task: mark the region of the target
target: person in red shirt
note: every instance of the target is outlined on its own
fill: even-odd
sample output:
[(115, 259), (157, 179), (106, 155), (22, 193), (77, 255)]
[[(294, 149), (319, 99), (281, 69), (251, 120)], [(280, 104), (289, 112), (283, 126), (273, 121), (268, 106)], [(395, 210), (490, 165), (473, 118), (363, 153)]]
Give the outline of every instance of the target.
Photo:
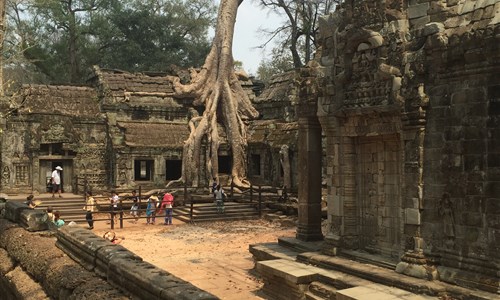
[(173, 195), (167, 192), (163, 197), (162, 202), (160, 206), (160, 211), (165, 208), (165, 220), (164, 225), (172, 225), (172, 221), (173, 205), (174, 199)]

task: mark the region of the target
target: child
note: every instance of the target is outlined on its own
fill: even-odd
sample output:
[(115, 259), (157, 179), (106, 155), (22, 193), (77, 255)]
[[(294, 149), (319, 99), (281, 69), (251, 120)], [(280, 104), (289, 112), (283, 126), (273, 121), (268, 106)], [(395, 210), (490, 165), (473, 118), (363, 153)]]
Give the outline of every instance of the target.
[(146, 211), (147, 223), (145, 224), (155, 224), (156, 210), (158, 201), (158, 197), (156, 196), (150, 196), (148, 199)]
[(33, 200), (34, 198), (34, 197), (32, 194), (27, 197), (27, 201), (24, 203), (30, 207), (28, 208), (34, 209), (36, 206)]
[(47, 216), (47, 220), (50, 222), (54, 222), (54, 217), (53, 208), (50, 206), (48, 206), (46, 210)]
[(168, 193), (166, 193), (163, 198), (160, 208), (160, 212), (163, 209), (165, 209), (165, 220), (164, 225), (172, 225), (172, 213), (174, 198), (172, 194)]
[(56, 226), (58, 228), (62, 227), (65, 223), (64, 220), (60, 219), (60, 213), (59, 211), (55, 211), (54, 214), (54, 220), (53, 222)]
[(136, 190), (133, 190), (132, 193), (132, 197), (133, 203), (131, 207), (131, 211), (130, 214), (135, 218), (135, 222), (139, 221), (138, 220), (138, 213), (139, 205), (138, 201), (139, 197), (136, 194)]

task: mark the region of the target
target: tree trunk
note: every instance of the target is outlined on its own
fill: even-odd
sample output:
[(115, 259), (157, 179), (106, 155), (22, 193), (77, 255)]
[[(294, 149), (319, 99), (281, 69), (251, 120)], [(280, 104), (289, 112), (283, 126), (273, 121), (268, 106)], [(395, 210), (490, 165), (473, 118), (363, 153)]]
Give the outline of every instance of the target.
[(6, 30), (5, 21), (5, 14), (6, 0), (0, 0), (0, 97), (4, 97), (4, 90), (3, 69), (3, 54), (4, 50), (3, 47), (3, 43), (5, 36), (5, 28)]
[(77, 55), (78, 47), (77, 42), (76, 15), (75, 11), (73, 11), (69, 3), (68, 11), (70, 19), (69, 22), (69, 41), (68, 45), (69, 59), (70, 75), (70, 79), (71, 83), (77, 83), (79, 76), (79, 70), (78, 53)]
[(283, 186), (287, 188), (291, 188), (291, 170), (290, 165), (289, 148), (287, 145), (283, 145), (279, 151), (280, 155), (280, 159), (281, 165), (283, 169)]
[[(194, 97), (193, 105), (200, 105), (205, 107), (203, 115), (194, 117), (189, 121), (190, 135), (185, 142), (183, 154), (182, 176), (180, 180), (191, 186), (204, 186), (209, 179), (218, 177), (218, 151), (220, 143), (218, 124), (222, 125), (226, 133), (232, 156), (232, 170), (231, 175), (236, 186), (247, 186), (246, 173), (247, 168), (246, 151), (247, 141), (245, 120), (257, 117), (258, 113), (254, 108), (247, 94), (242, 88), (233, 68), (232, 45), (235, 21), (238, 7), (241, 2), (237, 0), (222, 0), (219, 9), (216, 32), (211, 49), (201, 70), (191, 70), (191, 82), (185, 85), (181, 84), (178, 78), (172, 78), (177, 95)], [(205, 179), (201, 172), (201, 150), (203, 142), (206, 142), (206, 167), (208, 172)]]

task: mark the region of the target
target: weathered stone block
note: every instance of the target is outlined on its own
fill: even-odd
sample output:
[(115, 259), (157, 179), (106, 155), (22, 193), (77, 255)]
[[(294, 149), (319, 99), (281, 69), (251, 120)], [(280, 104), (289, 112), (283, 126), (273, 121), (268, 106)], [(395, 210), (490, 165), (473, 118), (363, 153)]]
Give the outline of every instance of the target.
[(18, 223), (20, 219), (20, 215), (23, 210), (31, 209), (25, 204), (20, 202), (8, 201), (5, 206), (5, 218), (13, 222)]
[(413, 208), (406, 208), (405, 211), (405, 223), (411, 225), (420, 225), (421, 223), (421, 217), (419, 209)]
[(445, 30), (445, 27), (443, 23), (432, 22), (425, 25), (425, 26), (423, 30), (423, 35), (426, 36), (431, 35), (436, 33), (441, 32)]
[(462, 4), (462, 8), (459, 12), (460, 14), (464, 14), (469, 13), (473, 11), (475, 7), (476, 1), (465, 1), (463, 5)]
[(443, 266), (438, 266), (438, 271), (440, 280), (450, 283), (454, 284), (468, 287), (473, 288), (479, 288), (479, 289), (494, 293), (500, 293), (500, 281), (496, 278), (489, 277), (478, 273), (474, 273), (454, 268)]
[(411, 26), (415, 28), (422, 27), (429, 23), (431, 20), (430, 16), (424, 16), (419, 18), (410, 20), (410, 22)]
[(27, 209), (21, 211), (20, 216), (20, 223), (26, 230), (31, 231), (43, 231), (48, 229), (47, 224), (47, 214), (40, 210)]
[(409, 19), (413, 19), (422, 17), (427, 15), (427, 10), (428, 10), (430, 6), (429, 3), (422, 3), (420, 4), (419, 4), (411, 6), (408, 7), (408, 15)]
[(0, 202), (0, 218), (3, 218), (5, 215), (5, 208), (6, 202)]

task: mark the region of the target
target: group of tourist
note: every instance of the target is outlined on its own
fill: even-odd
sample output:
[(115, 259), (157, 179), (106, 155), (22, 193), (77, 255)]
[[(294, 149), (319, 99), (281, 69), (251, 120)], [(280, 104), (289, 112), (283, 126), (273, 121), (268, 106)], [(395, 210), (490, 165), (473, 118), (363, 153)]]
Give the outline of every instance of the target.
[[(163, 196), (161, 203), (157, 195), (152, 195), (148, 198), (145, 211), (146, 215), (146, 224), (154, 225), (156, 220), (156, 216), (165, 211), (164, 225), (172, 225), (174, 197), (172, 194), (167, 192)], [(94, 225), (93, 214), (96, 210), (96, 201), (89, 190), (86, 194), (86, 203), (83, 208), (86, 212), (85, 217), (89, 229), (93, 229)], [(224, 202), (226, 195), (221, 187), (215, 180), (212, 186), (212, 192), (216, 202), (217, 213), (224, 213)], [(117, 213), (121, 199), (115, 190), (110, 198), (110, 217), (116, 224), (118, 220)], [(134, 189), (129, 199), (133, 200), (130, 210), (130, 215), (134, 218), (133, 222), (137, 222), (139, 218), (139, 197)], [(60, 211), (54, 211), (50, 205), (46, 210), (48, 216), (48, 220), (54, 224), (58, 228), (66, 224), (60, 217)], [(63, 168), (56, 167), (52, 175), (53, 184), (56, 188), (52, 190), (54, 198), (54, 192), (58, 190), (60, 185), (60, 177), (57, 184), (58, 171)], [(42, 202), (34, 200), (33, 195), (28, 195), (26, 203), (30, 208), (34, 208)]]
[[(162, 213), (163, 209), (165, 212), (165, 216), (164, 225), (172, 225), (172, 221), (174, 197), (171, 193), (164, 193), (161, 203), (156, 195), (152, 195), (148, 198), (146, 206), (146, 225), (155, 224), (156, 216)], [(86, 200), (86, 204), (83, 209), (86, 210), (86, 220), (89, 226), (89, 229), (93, 229), (93, 215), (96, 205), (95, 200), (92, 196), (91, 192), (87, 192)], [(109, 212), (110, 210), (110, 218), (109, 222), (113, 221), (116, 225), (118, 221), (118, 212), (120, 205), (120, 198), (116, 191), (112, 191), (110, 201)], [(134, 218), (133, 222), (137, 222), (139, 218), (140, 207), (139, 204), (139, 197), (134, 189), (131, 196), (127, 198), (132, 200), (132, 204), (130, 210), (130, 215)]]
[(161, 214), (164, 209), (165, 213), (164, 225), (172, 225), (172, 220), (173, 210), (174, 196), (170, 193), (165, 193), (161, 202), (159, 200), (157, 196), (153, 195), (148, 198), (147, 202), (146, 211), (146, 215), (147, 225), (151, 224), (155, 224), (156, 215)]
[[(54, 224), (58, 228), (63, 226), (66, 223), (60, 217), (60, 212), (58, 211), (54, 211), (52, 207), (48, 206), (46, 210), (47, 216), (47, 222)], [(35, 195), (31, 194), (27, 196), (25, 204), (30, 208), (33, 209), (35, 208), (43, 202), (39, 200), (34, 200), (34, 196)]]

